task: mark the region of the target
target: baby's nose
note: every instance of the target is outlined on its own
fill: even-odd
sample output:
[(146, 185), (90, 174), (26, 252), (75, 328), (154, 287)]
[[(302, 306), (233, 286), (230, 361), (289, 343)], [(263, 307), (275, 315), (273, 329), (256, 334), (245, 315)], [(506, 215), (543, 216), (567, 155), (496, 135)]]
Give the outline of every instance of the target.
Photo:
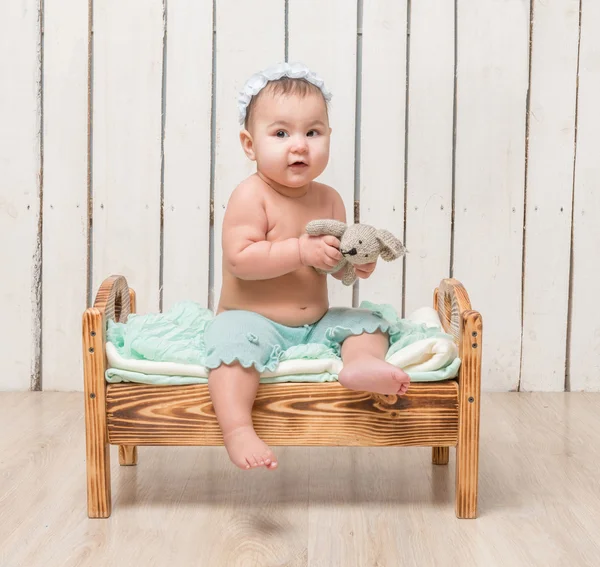
[(292, 148), (293, 151), (299, 153), (305, 153), (308, 148), (307, 142), (303, 135), (302, 137), (296, 138), (294, 141)]

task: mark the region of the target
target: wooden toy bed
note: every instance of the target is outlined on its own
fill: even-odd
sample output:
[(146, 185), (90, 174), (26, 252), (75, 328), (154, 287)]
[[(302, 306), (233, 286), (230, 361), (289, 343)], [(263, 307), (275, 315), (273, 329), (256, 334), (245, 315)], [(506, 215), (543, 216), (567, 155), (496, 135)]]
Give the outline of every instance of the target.
[[(434, 292), (434, 303), (446, 332), (452, 335), (458, 345), (462, 362), (458, 378), (441, 382), (412, 383), (404, 396), (374, 394), (347, 390), (337, 382), (260, 384), (253, 412), (253, 419), (258, 435), (270, 445), (339, 446), (431, 446), (433, 464), (448, 464), (450, 446), (456, 447), (456, 477), (455, 510), (458, 518), (476, 518), (477, 508), (482, 323), (481, 314), (472, 310), (467, 292), (459, 281), (445, 278)], [(137, 465), (137, 445), (182, 445), (199, 446), (222, 445), (222, 439), (211, 402), (207, 385), (160, 386), (132, 383), (108, 384), (105, 379), (106, 361), (105, 330), (109, 319), (124, 322), (135, 309), (135, 294), (123, 276), (111, 276), (102, 283), (93, 306), (85, 311), (83, 318), (84, 375), (88, 517), (107, 518), (111, 513), (110, 445), (118, 445), (120, 465)]]

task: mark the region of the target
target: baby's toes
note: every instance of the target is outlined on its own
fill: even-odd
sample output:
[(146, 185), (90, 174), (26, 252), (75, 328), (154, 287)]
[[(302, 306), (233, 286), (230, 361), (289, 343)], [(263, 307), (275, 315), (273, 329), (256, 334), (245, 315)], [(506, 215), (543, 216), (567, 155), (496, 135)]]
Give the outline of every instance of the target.
[(248, 463), (248, 467), (253, 468), (260, 466), (255, 456), (253, 454), (246, 457), (246, 462)]
[(264, 460), (264, 464), (267, 468), (272, 469), (276, 468), (278, 464), (276, 459), (273, 453), (269, 448), (262, 456), (263, 460)]
[(397, 393), (401, 395), (406, 393), (408, 389), (410, 382), (410, 377), (406, 373), (396, 368), (393, 374), (393, 379), (397, 382), (398, 388)]
[(410, 381), (410, 377), (402, 370), (398, 368), (394, 367), (392, 373), (393, 371), (393, 378), (398, 382), (401, 384), (407, 385)]

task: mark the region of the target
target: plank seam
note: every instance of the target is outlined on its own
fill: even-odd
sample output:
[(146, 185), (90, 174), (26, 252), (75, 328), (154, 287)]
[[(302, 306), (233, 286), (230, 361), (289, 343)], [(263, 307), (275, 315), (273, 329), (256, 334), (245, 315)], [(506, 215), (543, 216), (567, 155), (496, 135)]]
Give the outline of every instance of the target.
[(527, 221), (527, 203), (529, 152), (530, 116), (531, 90), (532, 66), (533, 36), (534, 8), (534, 4), (535, 0), (530, 0), (530, 11), (528, 69), (528, 86), (526, 98), (525, 144), (524, 185), (522, 232), (522, 254), (521, 277), (521, 318), (520, 349), (519, 372), (516, 392), (521, 391), (523, 363), (524, 318), (526, 261)]
[(578, 120), (579, 87), (580, 65), (581, 32), (582, 16), (582, 0), (579, 0), (579, 7), (578, 49), (577, 56), (576, 84), (575, 103), (574, 132), (574, 148), (571, 203), (571, 219), (570, 242), (568, 292), (567, 317), (566, 349), (565, 364), (565, 376), (564, 391), (571, 392), (570, 369), (570, 356), (572, 333), (572, 306), (573, 284), (574, 248), (574, 217), (576, 170), (577, 148)]
[[(362, 35), (363, 21), (363, 4), (364, 0), (357, 0), (357, 36), (356, 40), (357, 44), (356, 57), (356, 84), (355, 107), (355, 137), (354, 160), (354, 196), (353, 219), (355, 223), (360, 223), (360, 192), (361, 170), (361, 143), (362, 99), (362, 59), (363, 39)], [(356, 308), (359, 304), (360, 284), (358, 278), (353, 286), (352, 293), (352, 306)]]
[(93, 45), (93, 0), (88, 0), (88, 66), (87, 71), (88, 75), (87, 79), (88, 83), (87, 136), (87, 262), (86, 271), (87, 307), (91, 307), (93, 300), (93, 230)]
[[(410, 75), (410, 43), (411, 21), (411, 0), (407, 0), (406, 37), (406, 65), (405, 69), (406, 73), (405, 96), (405, 120), (404, 175), (404, 192), (403, 199), (404, 203), (403, 220), (403, 241), (406, 246), (407, 230), (407, 212), (408, 190), (408, 151), (409, 129), (409, 97)], [(402, 288), (401, 317), (405, 317), (406, 303), (406, 279), (407, 260), (405, 255), (402, 259)]]
[(454, 232), (455, 220), (456, 186), (456, 151), (457, 129), (457, 79), (458, 57), (458, 0), (455, 0), (454, 5), (454, 70), (453, 93), (453, 114), (452, 137), (452, 145), (451, 188), (451, 208), (450, 231), (449, 277), (452, 279), (454, 271), (454, 262), (455, 236)]
[(289, 62), (289, 0), (285, 0), (284, 9), (284, 56), (285, 62)]
[(161, 161), (160, 178), (160, 217), (159, 240), (159, 275), (158, 279), (159, 287), (159, 312), (163, 312), (164, 264), (164, 200), (165, 192), (164, 188), (165, 172), (165, 140), (166, 118), (167, 78), (167, 42), (168, 0), (163, 0), (162, 4), (163, 12), (162, 64), (161, 106), (161, 136), (160, 157)]
[(216, 0), (213, 0), (212, 9), (212, 14), (213, 22), (212, 26), (213, 32), (212, 40), (211, 97), (211, 118), (210, 126), (211, 130), (210, 153), (209, 208), (210, 212), (209, 229), (209, 249), (208, 292), (207, 304), (209, 309), (214, 310), (214, 280), (215, 270), (214, 261), (215, 245), (214, 222), (215, 169), (216, 143), (216, 78), (217, 72), (216, 49), (217, 30), (216, 9)]
[(38, 106), (37, 110), (38, 128), (39, 154), (38, 189), (38, 204), (39, 208), (37, 228), (37, 235), (35, 249), (33, 257), (32, 282), (32, 354), (30, 378), (30, 391), (41, 391), (42, 387), (42, 329), (43, 321), (42, 314), (43, 306), (42, 287), (43, 265), (43, 221), (44, 189), (44, 12), (45, 8), (44, 0), (39, 0), (38, 7), (38, 24), (39, 35), (38, 58), (37, 96)]

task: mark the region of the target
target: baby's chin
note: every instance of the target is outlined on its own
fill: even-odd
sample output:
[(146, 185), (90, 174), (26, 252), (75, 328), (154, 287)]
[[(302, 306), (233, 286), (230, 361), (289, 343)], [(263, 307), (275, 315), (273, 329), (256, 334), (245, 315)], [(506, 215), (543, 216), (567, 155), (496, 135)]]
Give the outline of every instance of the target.
[(295, 172), (293, 170), (287, 171), (285, 176), (286, 182), (284, 183), (290, 187), (302, 187), (314, 180), (318, 177), (323, 173), (323, 169), (314, 166), (306, 169), (305, 171)]
[(313, 175), (308, 175), (306, 171), (305, 173), (300, 175), (291, 173), (282, 175), (275, 176), (271, 177), (274, 181), (283, 186), (287, 187), (291, 189), (299, 189), (304, 187), (314, 179)]
[(303, 176), (299, 180), (298, 176), (294, 176), (296, 177), (291, 179), (286, 179), (282, 184), (292, 189), (299, 189), (304, 187), (314, 179), (309, 176)]

